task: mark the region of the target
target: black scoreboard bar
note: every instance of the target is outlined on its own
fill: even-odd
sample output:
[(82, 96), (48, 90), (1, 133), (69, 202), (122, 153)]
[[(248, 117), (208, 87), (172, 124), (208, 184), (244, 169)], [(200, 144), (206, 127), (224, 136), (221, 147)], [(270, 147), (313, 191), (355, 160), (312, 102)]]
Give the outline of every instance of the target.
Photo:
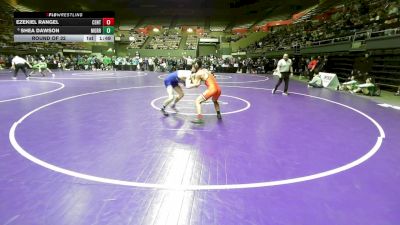
[(105, 25), (103, 26), (109, 25), (102, 23), (104, 22), (102, 18), (16, 18), (18, 19), (14, 19), (14, 26), (101, 26)]
[(105, 33), (107, 31), (101, 26), (97, 27), (81, 26), (53, 26), (49, 27), (49, 26), (45, 27), (37, 26), (35, 27), (15, 27), (14, 32), (14, 34), (67, 34), (103, 34), (103, 29)]
[(115, 18), (115, 13), (111, 11), (95, 11), (91, 12), (14, 12), (14, 18)]
[(110, 11), (98, 11), (96, 12), (14, 12), (14, 41), (17, 42), (95, 42), (114, 42), (114, 35), (115, 13)]

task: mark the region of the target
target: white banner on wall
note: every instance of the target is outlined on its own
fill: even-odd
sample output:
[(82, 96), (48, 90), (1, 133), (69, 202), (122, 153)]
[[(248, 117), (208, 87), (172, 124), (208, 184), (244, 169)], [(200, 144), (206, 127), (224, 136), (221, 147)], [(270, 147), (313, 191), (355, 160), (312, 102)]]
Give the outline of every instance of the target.
[(242, 55), (246, 55), (246, 52), (233, 52), (232, 54), (233, 56)]
[(319, 72), (320, 78), (321, 76), (323, 86), (329, 88), (336, 89), (340, 84), (337, 75), (333, 73)]
[(89, 54), (93, 52), (90, 50), (82, 50), (68, 49), (63, 49), (62, 51), (66, 53), (85, 53)]
[(219, 43), (219, 39), (217, 38), (200, 38), (199, 42), (202, 43), (204, 42), (209, 43)]

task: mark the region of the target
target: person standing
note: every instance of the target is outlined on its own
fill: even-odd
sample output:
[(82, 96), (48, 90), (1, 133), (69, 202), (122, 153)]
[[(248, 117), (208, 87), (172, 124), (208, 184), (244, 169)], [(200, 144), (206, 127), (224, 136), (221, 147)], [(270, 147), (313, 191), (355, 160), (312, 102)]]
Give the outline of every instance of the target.
[(307, 63), (305, 58), (303, 56), (299, 62), (299, 71), (300, 75), (299, 77), (301, 80), (303, 76), (306, 76), (307, 67)]
[(192, 73), (191, 78), (186, 80), (186, 88), (200, 87), (202, 80), (207, 87), (207, 90), (198, 96), (195, 102), (197, 117), (190, 122), (197, 124), (203, 124), (204, 122), (201, 104), (205, 102), (209, 99), (212, 98), (217, 115), (217, 117), (220, 121), (222, 118), (220, 110), (220, 106), (218, 100), (221, 95), (221, 89), (217, 82), (214, 74), (210, 71), (202, 68), (202, 62), (199, 60), (195, 62), (192, 68)]
[(148, 60), (148, 70), (150, 71), (154, 71), (154, 61), (153, 57), (149, 57)]
[(285, 84), (283, 95), (288, 95), (288, 89), (289, 81), (289, 77), (293, 75), (293, 68), (291, 59), (289, 59), (288, 54), (284, 54), (282, 59), (278, 61), (277, 67), (276, 69), (277, 71), (280, 75), (280, 77), (275, 87), (272, 91), (272, 94), (276, 94), (275, 93), (277, 89), (284, 80)]
[(185, 69), (187, 70), (191, 70), (192, 69), (192, 65), (194, 61), (191, 57), (192, 56), (184, 57), (183, 55), (183, 57), (186, 61), (186, 65)]
[(316, 69), (319, 61), (318, 62), (318, 58), (313, 57), (311, 61), (309, 63), (307, 67), (308, 69), (308, 75), (309, 81), (312, 80), (313, 77), (315, 72), (314, 70)]
[(367, 79), (371, 70), (373, 65), (373, 61), (370, 57), (368, 53), (367, 54), (366, 52), (365, 57), (362, 57), (356, 58), (353, 68), (353, 69), (358, 71), (359, 73), (358, 77), (356, 78), (359, 80), (363, 80), (363, 81)]
[[(166, 108), (172, 101), (173, 103), (174, 104), (170, 107), (174, 110), (177, 111), (176, 107), (175, 107), (178, 102), (183, 98), (184, 94), (184, 93), (179, 83), (184, 83), (186, 84), (190, 78), (191, 72), (190, 70), (179, 70), (169, 74), (164, 80), (164, 83), (167, 90), (168, 96), (168, 97), (164, 102), (161, 111), (165, 117), (166, 116), (170, 115), (166, 112)], [(179, 95), (175, 96), (174, 95), (174, 91)]]
[(17, 74), (20, 69), (23, 71), (26, 77), (27, 79), (28, 77), (28, 75), (26, 69), (27, 64), (31, 69), (33, 67), (23, 58), (16, 55), (12, 60), (12, 69), (14, 69), (14, 74), (13, 79), (16, 80), (17, 78)]

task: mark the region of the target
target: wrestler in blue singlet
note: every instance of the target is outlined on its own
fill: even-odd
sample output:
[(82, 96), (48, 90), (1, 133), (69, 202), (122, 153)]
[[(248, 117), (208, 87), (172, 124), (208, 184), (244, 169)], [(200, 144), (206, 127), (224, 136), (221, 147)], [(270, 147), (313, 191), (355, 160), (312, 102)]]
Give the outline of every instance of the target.
[[(186, 78), (187, 80), (190, 76), (191, 72), (190, 70), (178, 70), (167, 75), (167, 76), (164, 80), (165, 87), (167, 88), (168, 97), (164, 102), (161, 111), (166, 117), (168, 114), (165, 110), (168, 105), (173, 101), (173, 105), (171, 107), (174, 111), (178, 111), (175, 107), (175, 105), (184, 95), (183, 91), (179, 84), (180, 82), (184, 84), (185, 84)], [(173, 94), (174, 91), (178, 94), (175, 99), (174, 92)]]
[(178, 71), (175, 71), (171, 73), (167, 75), (168, 76), (164, 79), (164, 83), (166, 87), (170, 86), (175, 87), (179, 85), (180, 80), (178, 76)]

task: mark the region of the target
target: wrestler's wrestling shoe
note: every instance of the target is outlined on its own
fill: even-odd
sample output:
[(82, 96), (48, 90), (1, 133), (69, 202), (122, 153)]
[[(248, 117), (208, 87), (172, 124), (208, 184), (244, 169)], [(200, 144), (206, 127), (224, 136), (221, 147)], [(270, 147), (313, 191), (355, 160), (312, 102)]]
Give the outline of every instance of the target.
[(191, 121), (191, 122), (195, 124), (204, 124), (204, 120), (202, 119), (196, 118)]
[(180, 112), (179, 111), (176, 107), (176, 105), (172, 105), (171, 108), (173, 110), (176, 112)]
[(160, 111), (161, 111), (164, 116), (169, 116), (168, 112), (164, 111), (166, 110), (162, 108)]

